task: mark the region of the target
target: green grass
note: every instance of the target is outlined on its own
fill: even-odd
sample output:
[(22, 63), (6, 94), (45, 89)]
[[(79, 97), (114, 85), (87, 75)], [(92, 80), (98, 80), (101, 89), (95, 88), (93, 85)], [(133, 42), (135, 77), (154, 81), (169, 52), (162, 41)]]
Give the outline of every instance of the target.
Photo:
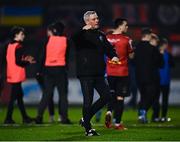
[[(84, 136), (84, 129), (78, 125), (78, 121), (81, 117), (81, 108), (75, 107), (69, 109), (69, 115), (74, 124), (72, 125), (64, 125), (56, 123), (52, 124), (48, 123), (48, 115), (47, 110), (44, 117), (45, 124), (41, 125), (32, 124), (30, 125), (25, 125), (21, 124), (21, 118), (18, 108), (15, 109), (13, 117), (17, 124), (12, 126), (6, 126), (2, 124), (4, 120), (6, 113), (6, 109), (1, 107), (0, 112), (0, 140), (21, 140), (46, 140), (71, 141), (119, 141), (130, 140), (128, 141), (134, 140), (139, 141), (144, 140), (148, 141), (173, 140), (180, 140), (180, 115), (179, 108), (175, 107), (171, 107), (169, 110), (169, 115), (172, 119), (172, 122), (162, 123), (150, 123), (145, 125), (137, 123), (137, 112), (133, 110), (125, 110), (123, 117), (123, 123), (128, 127), (128, 131), (120, 131), (112, 129), (106, 129), (103, 124), (104, 124), (104, 117), (105, 111), (103, 111), (102, 119), (100, 123), (93, 123), (93, 127), (102, 135), (100, 136), (92, 137), (88, 137)], [(26, 110), (30, 116), (35, 117), (37, 110), (31, 107)], [(149, 117), (150, 119), (151, 112), (149, 112)], [(59, 117), (56, 115), (56, 119)], [(56, 113), (57, 115), (57, 110)]]

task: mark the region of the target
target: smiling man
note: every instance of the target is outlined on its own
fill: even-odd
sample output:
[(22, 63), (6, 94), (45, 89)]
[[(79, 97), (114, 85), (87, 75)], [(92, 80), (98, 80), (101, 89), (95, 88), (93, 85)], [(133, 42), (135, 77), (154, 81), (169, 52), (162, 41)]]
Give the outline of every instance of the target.
[[(104, 55), (107, 55), (110, 59), (110, 60), (114, 62), (118, 62), (119, 60), (112, 46), (107, 40), (105, 35), (98, 29), (99, 27), (99, 19), (97, 13), (94, 11), (87, 11), (84, 15), (83, 20), (84, 18), (85, 25), (80, 32), (79, 32), (75, 35), (74, 40), (76, 46), (77, 72), (77, 77), (79, 78), (83, 95), (83, 117), (80, 121), (81, 125), (85, 128), (86, 133), (85, 131), (86, 136), (92, 136), (99, 135), (92, 127), (90, 123), (90, 121), (94, 114), (97, 112), (108, 102), (110, 94), (109, 88), (106, 82), (104, 77), (105, 71), (106, 66), (104, 58)], [(94, 89), (96, 89), (100, 96), (100, 97), (92, 106), (94, 91)]]

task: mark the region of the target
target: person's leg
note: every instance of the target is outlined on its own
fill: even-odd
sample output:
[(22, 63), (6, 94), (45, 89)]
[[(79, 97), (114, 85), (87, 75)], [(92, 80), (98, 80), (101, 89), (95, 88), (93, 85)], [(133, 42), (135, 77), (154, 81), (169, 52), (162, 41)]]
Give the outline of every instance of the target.
[(104, 78), (105, 77), (97, 77), (95, 80), (95, 88), (100, 96), (100, 98), (92, 105), (90, 113), (90, 120), (96, 112), (100, 110), (103, 106), (107, 104), (107, 103), (110, 99), (110, 92), (109, 87), (107, 83)]
[(28, 118), (25, 108), (23, 100), (23, 91), (21, 85), (21, 83), (18, 83), (17, 86), (17, 91), (16, 89), (17, 93), (16, 91), (17, 97), (17, 104), (19, 108), (23, 119), (24, 119)]
[(84, 126), (85, 128), (87, 133), (91, 128), (90, 120), (90, 116), (91, 106), (93, 101), (93, 97), (94, 89), (93, 84), (94, 82), (92, 78), (80, 78), (80, 82), (83, 95), (83, 108), (82, 112), (83, 111)]
[(166, 85), (161, 87), (162, 89), (162, 117), (165, 118), (167, 117), (168, 108), (168, 104), (169, 96), (170, 86), (169, 85)]
[[(151, 105), (152, 100), (152, 96), (151, 91), (155, 89), (154, 88), (147, 84), (141, 84), (140, 86), (139, 84), (140, 98), (141, 96), (140, 100), (138, 114), (139, 117), (138, 118), (139, 122), (143, 123), (147, 123), (147, 112), (149, 108)], [(154, 93), (153, 91), (152, 93)]]
[(143, 123), (147, 123), (148, 122), (147, 119), (147, 113), (149, 109), (152, 105), (156, 94), (156, 85), (152, 84), (147, 84), (143, 86), (144, 91), (143, 93), (145, 94), (142, 94), (143, 98), (143, 99), (140, 110), (139, 111), (139, 122)]
[(67, 97), (68, 93), (68, 81), (67, 77), (66, 72), (62, 70), (61, 74), (57, 80), (57, 87), (59, 95), (59, 102), (58, 104), (59, 114), (61, 117), (61, 123), (70, 124), (70, 122), (68, 118), (68, 95)]
[(36, 121), (36, 123), (42, 123), (42, 120), (44, 112), (48, 104), (50, 99), (51, 99), (51, 95), (53, 94), (54, 88), (54, 79), (51, 77), (46, 75), (44, 81), (45, 88), (43, 92), (43, 93), (38, 109), (38, 115)]
[(49, 95), (51, 96), (48, 104), (48, 108), (50, 120), (50, 122), (54, 122), (54, 118), (55, 112), (53, 111), (55, 111), (53, 98), (53, 94)]
[(160, 97), (160, 87), (158, 84), (155, 89), (156, 89), (155, 93), (156, 92), (153, 102), (152, 109), (153, 107), (152, 121), (157, 122), (159, 122), (159, 117), (160, 109), (160, 105), (159, 101)]
[(128, 96), (129, 96), (129, 78), (127, 77), (117, 77), (116, 86), (115, 93), (116, 91), (116, 99), (114, 108), (115, 118), (115, 129), (124, 130), (128, 129), (124, 127), (121, 123), (121, 121), (124, 109), (124, 98)]
[[(51, 97), (50, 101), (49, 99), (48, 108), (50, 118), (50, 122), (54, 122), (54, 104), (53, 99), (53, 95), (52, 93)], [(36, 76), (36, 79), (40, 87), (42, 92), (44, 92), (45, 86), (44, 82), (44, 78), (42, 74), (40, 74)]]
[(130, 84), (130, 92), (132, 95), (132, 97), (129, 103), (128, 102), (128, 106), (133, 107), (131, 108), (136, 108), (137, 106), (137, 90), (138, 92), (136, 80), (135, 69), (134, 65), (131, 63), (129, 65), (129, 70)]
[(139, 110), (144, 108), (143, 107), (143, 106), (145, 98), (145, 88), (143, 84), (139, 84), (138, 86), (140, 94), (139, 108)]
[(14, 103), (17, 97), (16, 98), (17, 84), (14, 83), (10, 85), (12, 85), (10, 96), (10, 100), (8, 104), (7, 112), (6, 117), (4, 123), (16, 123), (12, 120), (12, 116), (14, 107)]
[(115, 91), (115, 85), (116, 85), (115, 81), (116, 81), (115, 77), (111, 76), (108, 76), (108, 82), (110, 90), (110, 99), (107, 104), (107, 111), (105, 117), (105, 125), (107, 128), (111, 128), (112, 126), (112, 111), (114, 110), (114, 106), (116, 98)]
[(115, 99), (114, 101), (115, 97), (115, 78), (112, 76), (108, 76), (107, 80), (108, 78), (108, 82), (110, 90), (110, 99), (107, 104), (107, 111), (109, 112), (110, 110), (111, 114), (113, 110), (113, 106)]

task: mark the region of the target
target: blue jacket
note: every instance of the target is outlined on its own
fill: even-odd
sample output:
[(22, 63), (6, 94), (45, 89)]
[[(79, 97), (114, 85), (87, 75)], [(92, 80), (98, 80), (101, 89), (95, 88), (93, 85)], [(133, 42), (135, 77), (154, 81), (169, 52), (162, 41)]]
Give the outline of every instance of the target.
[(171, 57), (171, 56), (166, 50), (163, 55), (164, 61), (164, 67), (160, 69), (159, 68), (160, 76), (160, 85), (169, 85), (170, 83), (171, 78), (170, 74), (171, 62), (172, 64)]

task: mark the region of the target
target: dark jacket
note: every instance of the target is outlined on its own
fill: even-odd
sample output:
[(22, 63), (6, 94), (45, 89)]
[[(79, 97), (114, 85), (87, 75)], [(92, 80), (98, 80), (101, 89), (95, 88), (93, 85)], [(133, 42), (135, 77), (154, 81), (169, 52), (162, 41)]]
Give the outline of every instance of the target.
[(77, 77), (87, 77), (100, 76), (104, 76), (105, 72), (106, 65), (104, 56), (106, 55), (110, 58), (115, 57), (117, 57), (115, 51), (112, 46), (107, 40), (105, 34), (98, 30), (82, 30), (76, 34), (73, 39), (75, 44), (76, 50), (76, 65)]
[(135, 62), (136, 70), (136, 75), (138, 84), (145, 84), (158, 83), (158, 85), (160, 80), (159, 73), (159, 68), (163, 67), (163, 57), (160, 53), (157, 47), (152, 47), (154, 46), (150, 45), (148, 41), (141, 41), (136, 45), (134, 61)]

